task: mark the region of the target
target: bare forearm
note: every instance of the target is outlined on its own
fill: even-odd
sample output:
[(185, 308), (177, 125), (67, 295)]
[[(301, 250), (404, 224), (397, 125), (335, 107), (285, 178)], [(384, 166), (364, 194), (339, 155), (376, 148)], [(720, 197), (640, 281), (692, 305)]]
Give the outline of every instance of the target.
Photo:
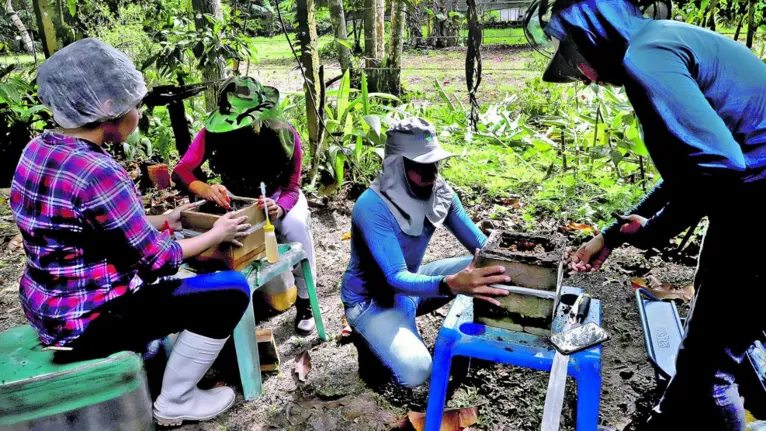
[(204, 197), (204, 193), (206, 189), (210, 187), (208, 184), (202, 181), (196, 180), (189, 184), (188, 188), (190, 192), (199, 197)]
[(221, 242), (216, 233), (212, 229), (198, 236), (192, 238), (182, 239), (178, 241), (183, 251), (183, 257), (184, 259), (196, 256), (208, 249), (219, 244)]

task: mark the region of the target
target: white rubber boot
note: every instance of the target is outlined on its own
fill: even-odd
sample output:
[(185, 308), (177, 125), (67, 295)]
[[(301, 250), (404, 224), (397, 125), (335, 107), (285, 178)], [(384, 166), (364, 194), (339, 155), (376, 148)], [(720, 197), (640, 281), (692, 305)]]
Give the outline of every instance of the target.
[(304, 279), (295, 277), (295, 282), (298, 289), (298, 297), (295, 302), (296, 312), (296, 317), (294, 323), (296, 332), (298, 335), (305, 336), (309, 335), (315, 331), (315, 323), (310, 303), (310, 299), (308, 297), (304, 298), (299, 297), (301, 292), (307, 292), (306, 284)]
[(214, 418), (224, 412), (232, 406), (235, 400), (235, 393), (231, 388), (221, 387), (205, 390), (198, 389), (197, 385), (213, 363), (224, 345), (227, 339), (214, 339), (195, 334), (184, 330), (177, 338), (165, 369), (160, 395), (154, 403), (154, 417), (160, 426), (174, 426), (181, 425), (184, 420), (202, 421)]

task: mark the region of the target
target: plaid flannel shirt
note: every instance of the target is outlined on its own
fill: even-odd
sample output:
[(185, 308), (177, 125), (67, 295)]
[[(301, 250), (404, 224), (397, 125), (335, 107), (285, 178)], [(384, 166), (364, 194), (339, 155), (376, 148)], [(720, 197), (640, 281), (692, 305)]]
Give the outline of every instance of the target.
[(20, 283), (20, 299), (24, 312), (44, 344), (62, 346), (77, 338), (99, 314), (99, 307), (161, 276), (174, 274), (181, 264), (183, 254), (180, 245), (171, 239), (168, 232), (157, 232), (146, 216), (140, 194), (127, 173), (102, 147), (86, 141), (47, 131), (27, 144), (13, 178), (10, 201), (15, 220), (21, 232), (27, 257), (27, 266)]

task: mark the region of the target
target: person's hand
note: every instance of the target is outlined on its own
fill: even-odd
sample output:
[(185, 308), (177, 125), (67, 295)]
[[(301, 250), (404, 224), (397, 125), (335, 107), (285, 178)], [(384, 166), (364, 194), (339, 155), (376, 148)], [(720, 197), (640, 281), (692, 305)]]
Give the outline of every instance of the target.
[(229, 210), (231, 209), (230, 200), (228, 196), (226, 187), (220, 184), (210, 185), (203, 183), (205, 185), (200, 187), (199, 196), (209, 201), (214, 202), (224, 209)]
[(620, 232), (627, 234), (635, 234), (642, 227), (647, 223), (647, 219), (638, 215), (633, 214), (628, 216), (624, 217), (628, 222), (621, 225), (620, 228)]
[(268, 207), (269, 211), (269, 215), (272, 220), (276, 220), (280, 219), (284, 214), (284, 210), (271, 198), (260, 196), (257, 204), (259, 209), (263, 210), (264, 206), (264, 199)]
[(481, 268), (477, 268), (476, 265), (478, 258), (479, 250), (477, 249), (473, 260), (468, 267), (456, 274), (445, 277), (450, 291), (453, 295), (461, 294), (484, 300), (498, 306), (501, 305), (493, 296), (505, 296), (509, 293), (507, 290), (489, 287), (490, 284), (507, 283), (511, 282), (510, 277), (502, 275), (505, 271), (504, 266), (494, 266)]
[(247, 235), (246, 231), (252, 226), (247, 222), (247, 216), (234, 217), (234, 213), (229, 212), (223, 215), (216, 221), (211, 230), (213, 232), (218, 243), (229, 242), (241, 248), (242, 244), (237, 239)]
[[(603, 235), (599, 234), (582, 246), (573, 254), (568, 249), (566, 258), (568, 261), (571, 256), (570, 269), (575, 272), (583, 272), (587, 271), (594, 272), (598, 271), (611, 253), (611, 248), (607, 247)], [(645, 223), (647, 219), (637, 215), (630, 215), (623, 218), (625, 222), (620, 227), (620, 233), (631, 235), (636, 234)]]
[(191, 203), (180, 206), (176, 208), (166, 216), (166, 219), (170, 228), (174, 231), (181, 232), (183, 228), (181, 221), (181, 212), (194, 207), (196, 204)]
[(611, 253), (611, 249), (606, 246), (603, 235), (599, 234), (582, 246), (573, 254), (568, 249), (567, 256), (567, 260), (571, 256), (570, 269), (575, 272), (583, 272), (588, 271), (595, 272), (600, 268)]

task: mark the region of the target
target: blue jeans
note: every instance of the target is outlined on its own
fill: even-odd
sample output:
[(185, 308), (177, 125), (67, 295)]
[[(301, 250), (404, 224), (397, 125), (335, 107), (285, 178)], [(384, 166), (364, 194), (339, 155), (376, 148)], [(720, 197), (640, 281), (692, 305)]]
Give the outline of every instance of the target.
[[(432, 359), (428, 349), (419, 334), (416, 324), (416, 316), (424, 314), (439, 308), (450, 301), (452, 297), (425, 298), (395, 294), (393, 300), (393, 305), (382, 305), (373, 298), (346, 309), (346, 319), (354, 330), (359, 333), (373, 354), (391, 371), (396, 382), (400, 385), (408, 387), (416, 387), (426, 382), (430, 376)], [(440, 276), (455, 274), (468, 266), (473, 258), (469, 256), (436, 261), (422, 266), (418, 272), (423, 275)]]

